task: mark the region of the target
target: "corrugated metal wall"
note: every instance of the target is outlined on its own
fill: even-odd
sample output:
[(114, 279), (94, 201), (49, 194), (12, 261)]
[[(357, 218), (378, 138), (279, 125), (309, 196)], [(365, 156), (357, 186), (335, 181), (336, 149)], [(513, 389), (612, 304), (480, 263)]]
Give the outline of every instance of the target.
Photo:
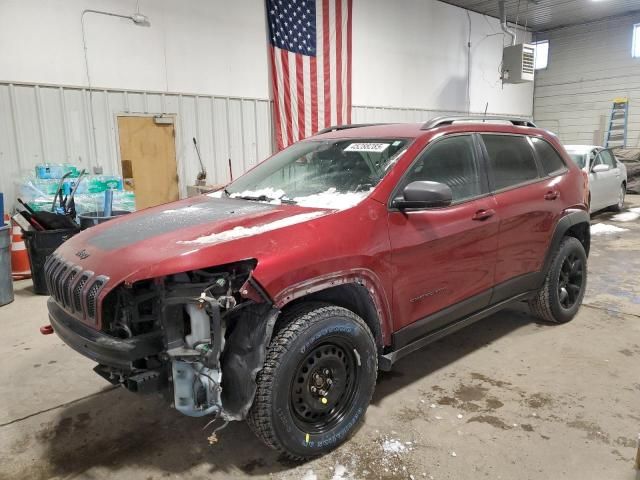
[(537, 71), (534, 100), (534, 118), (539, 125), (556, 132), (565, 144), (602, 144), (614, 97), (628, 97), (630, 101), (628, 133), (628, 147), (640, 147), (640, 59), (632, 58), (632, 47), (633, 25), (640, 22), (640, 13), (628, 16), (615, 18), (595, 23), (562, 29), (537, 35), (537, 40), (548, 39), (550, 43), (549, 62), (548, 69)]
[[(24, 171), (32, 171), (36, 164), (44, 162), (58, 163), (69, 162), (91, 169), (100, 164), (106, 174), (120, 173), (117, 138), (117, 116), (121, 114), (175, 114), (176, 150), (181, 191), (184, 196), (186, 184), (193, 184), (200, 168), (192, 141), (193, 136), (197, 138), (210, 183), (226, 183), (229, 178), (228, 159), (232, 162), (235, 177), (272, 153), (271, 103), (268, 99), (206, 96), (185, 94), (112, 90), (93, 90), (92, 95), (84, 88), (44, 85), (0, 83), (0, 190), (5, 193), (8, 209), (14, 197), (14, 183)], [(90, 118), (90, 98), (93, 102), (97, 156), (94, 152)]]

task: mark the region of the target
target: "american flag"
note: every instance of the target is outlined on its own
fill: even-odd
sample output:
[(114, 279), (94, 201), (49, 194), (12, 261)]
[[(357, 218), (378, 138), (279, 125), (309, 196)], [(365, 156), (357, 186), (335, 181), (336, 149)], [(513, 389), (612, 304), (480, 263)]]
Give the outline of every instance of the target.
[(279, 150), (328, 126), (351, 123), (351, 50), (352, 0), (266, 0), (270, 39), (270, 50), (276, 138)]

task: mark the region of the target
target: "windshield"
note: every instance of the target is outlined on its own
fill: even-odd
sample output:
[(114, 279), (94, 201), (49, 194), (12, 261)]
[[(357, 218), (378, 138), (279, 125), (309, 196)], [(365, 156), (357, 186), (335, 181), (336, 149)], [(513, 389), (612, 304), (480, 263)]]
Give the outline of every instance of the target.
[(585, 167), (586, 163), (586, 154), (569, 153), (569, 155), (576, 165), (581, 169)]
[(293, 203), (303, 206), (326, 208), (346, 208), (359, 202), (375, 187), (406, 149), (408, 144), (406, 139), (341, 139), (333, 140), (299, 142), (273, 156), (230, 184), (224, 192), (231, 197), (278, 203)]

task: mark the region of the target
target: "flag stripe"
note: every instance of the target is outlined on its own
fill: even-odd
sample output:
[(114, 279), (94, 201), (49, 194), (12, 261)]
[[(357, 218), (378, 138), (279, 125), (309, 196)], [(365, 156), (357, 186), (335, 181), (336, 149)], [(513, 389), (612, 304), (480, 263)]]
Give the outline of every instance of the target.
[(292, 100), (291, 96), (290, 83), (289, 56), (289, 51), (281, 49), (280, 51), (281, 55), (282, 69), (281, 67), (283, 81), (282, 86), (284, 101), (284, 119), (287, 126), (287, 145), (294, 143), (292, 130), (293, 130), (291, 106)]
[(342, 74), (343, 70), (342, 59), (345, 55), (342, 55), (342, 0), (335, 0), (335, 17), (336, 39), (335, 43), (336, 59), (336, 124), (342, 124), (342, 107), (343, 103), (342, 98), (342, 89), (343, 83)]
[(272, 84), (274, 102), (275, 133), (276, 142), (279, 146), (283, 142), (282, 131), (283, 125), (280, 119), (281, 106), (280, 104), (282, 97), (279, 92), (278, 84), (280, 76), (279, 76), (276, 70), (275, 54), (276, 56), (275, 48), (271, 48), (270, 52), (270, 56), (272, 77), (274, 80)]
[(313, 57), (307, 56), (302, 56), (303, 68), (302, 84), (304, 97), (304, 129), (301, 135), (304, 138), (309, 137), (312, 133), (312, 111), (313, 107), (312, 105), (313, 101), (311, 97), (311, 74), (310, 70), (311, 68), (310, 64)]
[(318, 82), (317, 57), (310, 57), (310, 79), (311, 101), (311, 109), (310, 113), (311, 117), (311, 126), (310, 135), (315, 134), (318, 130), (318, 116), (317, 112), (319, 111), (318, 96)]
[(337, 81), (336, 70), (336, 29), (335, 0), (328, 0), (329, 10), (329, 42), (330, 42), (328, 50), (329, 56), (329, 62), (330, 68), (328, 81), (330, 89), (330, 104), (331, 108), (330, 113), (330, 120), (329, 125), (335, 125), (337, 122), (337, 90), (336, 85)]
[(348, 59), (347, 52), (348, 38), (347, 40), (348, 30), (348, 0), (341, 0), (342, 6), (341, 37), (342, 37), (341, 42), (342, 47), (341, 50), (341, 74), (340, 85), (342, 86), (340, 100), (342, 103), (341, 107), (342, 119), (342, 123), (347, 123), (347, 115), (346, 108), (348, 104), (347, 99), (347, 94), (348, 90), (347, 85), (347, 73), (348, 69), (347, 60)]
[(352, 123), (352, 114), (351, 110), (352, 102), (352, 94), (351, 90), (352, 80), (352, 67), (351, 63), (352, 53), (352, 0), (347, 0), (347, 54), (347, 103), (346, 107), (347, 111), (347, 123)]
[(297, 96), (298, 118), (298, 135), (297, 139), (299, 140), (305, 137), (305, 103), (304, 88), (303, 84), (304, 80), (303, 61), (303, 56), (295, 54), (296, 62), (296, 77)]
[[(324, 25), (324, 9), (320, 3), (316, 11), (316, 21), (319, 28), (317, 28), (316, 58), (317, 76), (316, 78), (317, 86), (318, 110), (316, 114), (319, 129), (326, 125), (325, 120), (325, 113), (324, 90), (325, 86), (324, 63), (324, 28), (320, 28), (320, 26)], [(324, 0), (320, 0), (321, 4)]]
[(323, 80), (324, 90), (323, 94), (324, 102), (324, 125), (327, 126), (331, 125), (331, 85), (330, 87), (331, 77), (330, 50), (330, 0), (322, 0), (323, 20), (323, 70), (324, 76)]

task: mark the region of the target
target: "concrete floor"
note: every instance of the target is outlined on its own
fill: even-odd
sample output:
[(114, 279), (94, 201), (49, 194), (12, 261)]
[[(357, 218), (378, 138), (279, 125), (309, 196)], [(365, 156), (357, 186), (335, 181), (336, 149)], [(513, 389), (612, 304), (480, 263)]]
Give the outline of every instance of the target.
[[(45, 298), (31, 295), (29, 281), (16, 283), (16, 302), (0, 308), (0, 325), (5, 339), (0, 346), (0, 479), (87, 478), (95, 479), (228, 478), (326, 479), (330, 478), (535, 479), (639, 479), (633, 467), (640, 416), (640, 288), (636, 281), (640, 263), (640, 219), (618, 222), (608, 213), (595, 216), (593, 222), (619, 226), (627, 231), (594, 237), (589, 269), (589, 288), (584, 305), (573, 322), (558, 327), (536, 323), (524, 309), (503, 311), (401, 361), (391, 374), (382, 374), (364, 425), (348, 443), (326, 457), (299, 466), (282, 460), (253, 437), (245, 423), (234, 423), (220, 433), (217, 445), (207, 443), (206, 420), (182, 417), (156, 396), (142, 397), (109, 386), (91, 371), (93, 363), (70, 350), (55, 336), (41, 336), (37, 328), (46, 322)], [(629, 198), (627, 208), (640, 206), (640, 197)]]

